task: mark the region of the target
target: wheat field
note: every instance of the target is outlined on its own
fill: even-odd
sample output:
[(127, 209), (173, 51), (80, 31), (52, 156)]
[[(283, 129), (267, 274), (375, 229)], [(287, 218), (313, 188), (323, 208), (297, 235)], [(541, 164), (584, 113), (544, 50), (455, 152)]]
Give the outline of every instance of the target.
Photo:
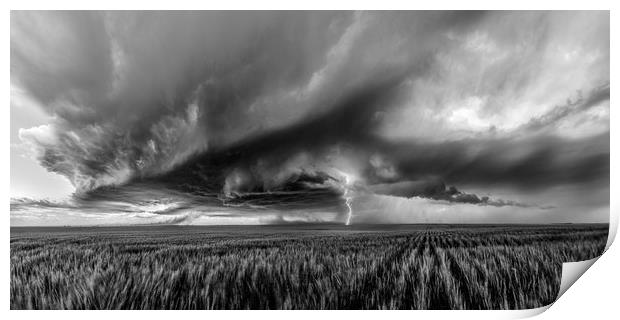
[(414, 225), (344, 227), (333, 225), (203, 227), (11, 228), (10, 309), (520, 309), (544, 306), (554, 301), (559, 289), (562, 262), (590, 259), (602, 253), (607, 239), (608, 224), (587, 225), (483, 226)]

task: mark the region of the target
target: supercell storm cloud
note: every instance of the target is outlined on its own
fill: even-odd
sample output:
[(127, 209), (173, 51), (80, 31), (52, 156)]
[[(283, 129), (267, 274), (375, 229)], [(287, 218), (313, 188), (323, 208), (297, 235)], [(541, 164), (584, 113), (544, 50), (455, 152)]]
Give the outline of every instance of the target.
[[(47, 170), (67, 178), (76, 189), (72, 199), (54, 203), (20, 198), (12, 202), (12, 223), (28, 224), (48, 216), (60, 217), (57, 208), (81, 210), (74, 223), (243, 223), (330, 222), (376, 223), (405, 222), (543, 222), (606, 221), (609, 208), (609, 59), (609, 12), (216, 12), (11, 12), (11, 87), (35, 102), (52, 120), (39, 126), (18, 128), (20, 143)], [(28, 206), (46, 214), (24, 213)]]

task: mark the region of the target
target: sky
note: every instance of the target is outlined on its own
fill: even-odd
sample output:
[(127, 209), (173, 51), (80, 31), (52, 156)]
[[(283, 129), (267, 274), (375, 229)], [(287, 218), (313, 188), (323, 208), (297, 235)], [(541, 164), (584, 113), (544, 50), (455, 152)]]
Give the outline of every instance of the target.
[(502, 223), (607, 222), (609, 218), (609, 175), (610, 85), (609, 12), (588, 11), (404, 12), (186, 12), (12, 11), (11, 16), (11, 225), (120, 224), (164, 223), (203, 224), (313, 222), (394, 223)]

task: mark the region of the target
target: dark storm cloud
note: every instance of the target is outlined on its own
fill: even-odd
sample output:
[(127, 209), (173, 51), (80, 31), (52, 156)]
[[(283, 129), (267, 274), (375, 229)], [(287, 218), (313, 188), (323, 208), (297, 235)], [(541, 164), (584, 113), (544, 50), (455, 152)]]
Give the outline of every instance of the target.
[[(365, 185), (391, 184), (438, 179), (443, 187), (430, 194), (414, 192), (409, 196), (497, 206), (520, 204), (506, 200), (493, 200), (444, 186), (446, 184), (509, 185), (521, 188), (549, 188), (559, 185), (609, 181), (609, 139), (608, 118), (609, 82), (608, 13), (497, 12), (13, 12), (11, 18), (11, 83), (29, 92), (57, 120), (49, 125), (21, 130), (19, 136), (37, 150), (40, 163), (50, 171), (67, 176), (80, 191), (141, 180), (179, 190), (209, 193), (261, 192), (344, 182), (350, 175)], [(583, 116), (591, 126), (566, 135), (564, 122)], [(586, 93), (562, 105), (577, 89)]]
[(437, 177), (431, 177), (429, 178), (412, 181), (402, 181), (394, 183), (383, 183), (368, 186), (368, 190), (375, 194), (395, 196), (409, 198), (416, 197), (446, 201), (453, 203), (471, 204), (480, 205), (488, 205), (498, 207), (510, 206), (527, 207), (540, 207), (532, 204), (526, 204), (511, 200), (497, 199), (493, 199), (488, 196), (479, 196), (475, 194), (463, 192), (454, 186), (447, 186), (444, 181)]
[[(507, 138), (492, 140), (466, 140), (435, 144), (410, 144), (392, 145), (391, 149), (399, 171), (404, 175), (414, 177), (434, 174), (441, 176), (450, 183), (508, 184), (525, 188), (545, 187), (567, 183), (584, 183), (603, 179), (609, 181), (609, 132), (597, 136), (576, 140), (555, 137)], [(389, 148), (383, 147), (386, 154)]]
[[(60, 117), (53, 125), (22, 132), (22, 137), (40, 147), (41, 163), (51, 171), (66, 175), (78, 188), (88, 189), (102, 185), (127, 181), (137, 173), (151, 174), (169, 169), (190, 154), (207, 149), (209, 132), (221, 132), (228, 118), (235, 114), (242, 118), (240, 106), (246, 106), (262, 91), (275, 89), (280, 83), (292, 81), (321, 61), (311, 56), (295, 64), (291, 59), (300, 56), (308, 47), (323, 48), (332, 40), (321, 35), (329, 25), (337, 32), (345, 25), (331, 24), (333, 14), (325, 14), (312, 19), (301, 13), (288, 16), (275, 13), (132, 13), (75, 12), (71, 13), (33, 12), (15, 12), (12, 17), (12, 82), (24, 87), (50, 112)], [(316, 35), (307, 35), (303, 44), (295, 45), (295, 37), (306, 29), (315, 30)], [(294, 68), (277, 68), (280, 63)]]
[(152, 175), (167, 171), (181, 163), (192, 154), (203, 152), (210, 146), (225, 146), (252, 135), (290, 126), (325, 112), (339, 99), (356, 99), (353, 92), (379, 85), (394, 72), (423, 68), (432, 53), (448, 44), (436, 35), (449, 30), (459, 32), (474, 24), (484, 14), (474, 12), (461, 14), (433, 12), (422, 13), (280, 12), (13, 12), (11, 33), (12, 83), (25, 89), (49, 112), (58, 117), (54, 124), (21, 131), (20, 136), (38, 149), (42, 165), (49, 170), (66, 176), (80, 189), (88, 190), (102, 185), (123, 183), (136, 176)]
[[(220, 192), (232, 174), (243, 172), (242, 185), (238, 185), (239, 191), (260, 192), (273, 191), (305, 174), (323, 170), (329, 171), (323, 163), (334, 154), (333, 150), (354, 150), (351, 156), (357, 164), (347, 163), (351, 167), (356, 167), (358, 178), (370, 185), (370, 190), (377, 193), (408, 197), (417, 196), (436, 200), (497, 206), (533, 206), (506, 199), (491, 199), (448, 187), (445, 183), (496, 186), (507, 185), (524, 189), (541, 189), (568, 184), (588, 184), (603, 188), (609, 183), (609, 133), (576, 140), (549, 136), (508, 137), (493, 139), (466, 139), (443, 143), (390, 142), (369, 134), (367, 130), (373, 126), (375, 107), (381, 99), (398, 97), (398, 85), (391, 91), (381, 86), (362, 90), (352, 98), (346, 99), (329, 113), (303, 123), (243, 141), (228, 148), (208, 152), (161, 177), (157, 180), (185, 190)], [(300, 153), (308, 153), (312, 158), (297, 162)], [(283, 172), (289, 172), (279, 183), (275, 177)], [(382, 156), (381, 164), (375, 159), (378, 154)], [(410, 180), (417, 181), (412, 188)], [(384, 83), (392, 87), (390, 80)], [(343, 179), (336, 175), (333, 180)]]

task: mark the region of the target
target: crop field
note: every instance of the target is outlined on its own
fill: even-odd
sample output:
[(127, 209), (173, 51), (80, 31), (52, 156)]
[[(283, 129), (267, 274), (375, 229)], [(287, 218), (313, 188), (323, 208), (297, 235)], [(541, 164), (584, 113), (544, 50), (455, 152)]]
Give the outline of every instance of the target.
[(608, 230), (608, 224), (584, 225), (493, 225), (473, 226), (423, 225), (357, 226), (322, 225), (227, 227), (173, 227), (11, 228), (10, 258), (11, 262), (10, 309), (517, 309), (541, 307), (554, 301), (559, 291), (562, 262), (590, 259), (601, 254), (605, 246)]

